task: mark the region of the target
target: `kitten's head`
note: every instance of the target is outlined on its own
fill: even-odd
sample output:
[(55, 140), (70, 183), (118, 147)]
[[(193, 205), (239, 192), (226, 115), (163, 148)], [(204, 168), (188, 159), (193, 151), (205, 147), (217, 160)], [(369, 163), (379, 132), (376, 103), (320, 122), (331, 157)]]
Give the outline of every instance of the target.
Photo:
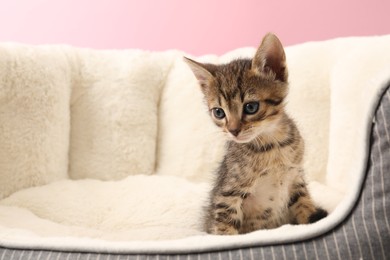
[(278, 123), (282, 116), (284, 108), (283, 101), (287, 94), (287, 81), (288, 75), (286, 65), (286, 59), (282, 44), (276, 36), (272, 34), (266, 34), (253, 59), (239, 59), (223, 65), (204, 64), (185, 58), (185, 60), (192, 70), (198, 80), (210, 111), (211, 116), (216, 125), (220, 127), (233, 140), (240, 143), (250, 142), (260, 135), (272, 132), (277, 127)]

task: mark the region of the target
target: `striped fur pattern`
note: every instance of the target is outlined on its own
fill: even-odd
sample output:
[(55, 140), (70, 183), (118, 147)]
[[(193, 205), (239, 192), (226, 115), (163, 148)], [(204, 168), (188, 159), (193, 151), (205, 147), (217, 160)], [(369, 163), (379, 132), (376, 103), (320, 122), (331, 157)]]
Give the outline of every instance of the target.
[(296, 224), (304, 224), (314, 222), (328, 215), (325, 211), (315, 206), (310, 196), (305, 183), (302, 162), (304, 151), (304, 142), (293, 120), (289, 118), (284, 109), (284, 100), (288, 91), (288, 76), (284, 50), (278, 38), (272, 34), (268, 34), (264, 38), (253, 59), (239, 59), (223, 65), (204, 64), (185, 58), (198, 80), (208, 106), (212, 120), (228, 137), (226, 154), (218, 170), (216, 182), (212, 191), (205, 221), (205, 228), (208, 233), (230, 235), (247, 233), (255, 230), (274, 228), (287, 223)]

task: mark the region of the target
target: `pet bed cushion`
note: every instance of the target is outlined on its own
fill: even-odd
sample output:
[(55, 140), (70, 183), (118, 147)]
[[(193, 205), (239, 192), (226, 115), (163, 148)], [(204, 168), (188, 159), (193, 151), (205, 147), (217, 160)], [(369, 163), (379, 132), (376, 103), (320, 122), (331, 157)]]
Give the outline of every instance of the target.
[[(286, 48), (290, 77), (290, 91), (287, 108), (291, 116), (296, 120), (306, 142), (305, 168), (311, 191), (316, 202), (332, 213), (326, 218), (312, 225), (287, 225), (271, 230), (261, 230), (241, 236), (211, 236), (201, 231), (201, 217), (214, 171), (223, 155), (224, 139), (208, 118), (196, 80), (182, 59), (183, 53), (176, 51), (156, 53), (135, 50), (121, 51), (92, 51), (63, 46), (46, 46), (36, 47), (13, 44), (2, 44), (0, 48), (0, 160), (0, 245), (4, 247), (61, 250), (132, 253), (191, 252), (300, 241), (321, 235), (338, 225), (349, 215), (359, 196), (365, 174), (369, 151), (369, 137), (373, 112), (380, 96), (390, 78), (390, 36), (381, 37), (348, 38), (316, 43), (308, 43)], [(200, 61), (222, 63), (238, 57), (251, 57), (254, 53), (254, 47), (236, 50), (221, 57), (214, 56), (194, 57)]]

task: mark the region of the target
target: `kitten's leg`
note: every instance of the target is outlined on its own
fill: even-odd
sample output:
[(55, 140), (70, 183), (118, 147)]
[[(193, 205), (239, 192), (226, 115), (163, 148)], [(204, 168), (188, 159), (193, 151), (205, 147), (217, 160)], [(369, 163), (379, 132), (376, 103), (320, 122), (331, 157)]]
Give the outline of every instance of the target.
[(301, 179), (293, 184), (290, 194), (290, 200), (288, 206), (290, 213), (292, 217), (292, 222), (298, 224), (302, 224), (313, 223), (327, 216), (327, 212), (320, 208), (315, 206), (311, 198), (309, 193), (305, 182)]
[(243, 199), (241, 195), (237, 194), (229, 194), (224, 193), (216, 195), (212, 198), (212, 204), (210, 209), (210, 213), (208, 227), (208, 232), (212, 234), (225, 235), (231, 235), (238, 234), (242, 224), (243, 218), (243, 213), (241, 207)]

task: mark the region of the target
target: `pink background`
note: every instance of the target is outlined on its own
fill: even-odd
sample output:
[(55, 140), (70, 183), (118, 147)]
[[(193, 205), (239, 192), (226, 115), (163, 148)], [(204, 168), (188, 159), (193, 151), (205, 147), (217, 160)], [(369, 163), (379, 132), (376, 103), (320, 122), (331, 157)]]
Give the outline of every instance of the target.
[(328, 39), (343, 36), (379, 35), (390, 33), (390, 0), (384, 0), (297, 0), (293, 1), (259, 0), (196, 0), (192, 1), (180, 0), (24, 0), (0, 0), (0, 41), (13, 41), (34, 44), (64, 43), (82, 47), (101, 48), (137, 48), (153, 50), (180, 49), (195, 55), (211, 53), (221, 54), (235, 48), (247, 46), (257, 46), (265, 33), (271, 31), (277, 34), (286, 46), (307, 41)]

